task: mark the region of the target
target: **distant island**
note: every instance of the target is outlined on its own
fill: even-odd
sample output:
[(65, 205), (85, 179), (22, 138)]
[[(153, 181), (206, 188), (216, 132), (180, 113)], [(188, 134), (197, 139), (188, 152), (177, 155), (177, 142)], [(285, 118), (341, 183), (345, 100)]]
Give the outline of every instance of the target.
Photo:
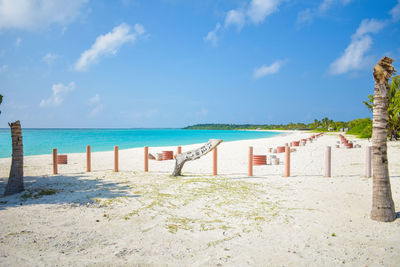
[(329, 131), (345, 131), (349, 134), (355, 135), (361, 138), (370, 138), (372, 133), (372, 121), (370, 118), (358, 119), (346, 122), (340, 121), (333, 121), (328, 118), (324, 118), (321, 120), (316, 119), (311, 123), (300, 123), (278, 124), (199, 124), (188, 126), (182, 129), (213, 130), (307, 130), (324, 132)]

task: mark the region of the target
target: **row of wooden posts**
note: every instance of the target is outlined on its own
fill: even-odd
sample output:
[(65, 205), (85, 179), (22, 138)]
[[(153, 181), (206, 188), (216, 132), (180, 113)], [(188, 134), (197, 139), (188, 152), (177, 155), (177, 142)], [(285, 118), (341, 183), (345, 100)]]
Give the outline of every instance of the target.
[[(54, 148), (53, 151), (53, 174), (58, 174), (59, 155), (56, 148)], [(91, 147), (89, 144), (86, 149), (86, 172), (91, 172)], [(148, 172), (149, 170), (149, 151), (148, 146), (144, 146), (144, 172)], [(119, 161), (118, 154), (119, 150), (118, 146), (114, 146), (114, 172), (118, 172), (119, 171), (119, 167), (118, 165)], [(217, 149), (216, 147), (213, 151), (213, 175), (217, 176)], [(182, 152), (182, 147), (178, 145), (177, 150), (177, 154), (181, 154)]]
[[(325, 155), (325, 177), (331, 177), (331, 147), (327, 145)], [(366, 149), (365, 168), (365, 177), (371, 177), (371, 147), (367, 145)], [(286, 145), (285, 150), (285, 167), (283, 177), (290, 177), (290, 147)], [(248, 163), (248, 175), (249, 177), (253, 176), (253, 169), (254, 165), (253, 160), (253, 148), (251, 145), (249, 148)], [(86, 151), (86, 171), (91, 173), (91, 147), (92, 146), (88, 145)], [(57, 150), (55, 147), (53, 150), (53, 174), (58, 174), (58, 157)], [(147, 145), (144, 148), (144, 171), (147, 172), (149, 171), (149, 151)], [(114, 146), (114, 173), (119, 171), (118, 161), (119, 163), (118, 154), (118, 146)], [(216, 176), (217, 174), (217, 163), (218, 151), (216, 147), (213, 151), (213, 175)], [(181, 154), (182, 150), (181, 146), (177, 146), (177, 154)]]

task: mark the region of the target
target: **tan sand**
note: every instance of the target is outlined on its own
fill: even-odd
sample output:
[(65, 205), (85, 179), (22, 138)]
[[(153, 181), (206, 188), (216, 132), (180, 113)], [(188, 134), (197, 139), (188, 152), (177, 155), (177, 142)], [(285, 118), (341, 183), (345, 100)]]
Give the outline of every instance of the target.
[[(170, 178), (175, 161), (150, 162), (150, 173), (143, 173), (143, 149), (120, 150), (120, 172), (113, 173), (113, 152), (92, 153), (92, 173), (85, 173), (85, 154), (68, 154), (69, 165), (59, 165), (59, 175), (52, 175), (51, 155), (26, 157), (24, 165), (26, 192), (0, 199), (0, 266), (67, 265), (112, 265), (229, 266), (398, 266), (400, 259), (400, 218), (392, 223), (379, 223), (369, 219), (373, 180), (364, 177), (365, 146), (369, 144), (367, 140), (355, 140), (363, 147), (354, 149), (335, 148), (337, 135), (326, 135), (291, 154), (292, 162), (291, 177), (283, 178), (284, 165), (254, 166), (254, 178), (247, 177), (248, 146), (254, 146), (254, 154), (265, 154), (268, 148), (312, 135), (304, 132), (290, 132), (285, 135), (272, 138), (222, 143), (218, 148), (219, 176), (212, 177), (212, 153), (196, 161), (187, 163), (183, 169), (184, 177)], [(400, 142), (389, 142), (389, 162), (393, 197), (398, 211), (400, 207)], [(327, 145), (332, 146), (332, 178), (324, 178), (324, 152)], [(0, 192), (4, 192), (11, 159), (0, 159)], [(171, 148), (150, 148), (150, 153), (177, 149)], [(183, 146), (184, 152), (199, 145)]]

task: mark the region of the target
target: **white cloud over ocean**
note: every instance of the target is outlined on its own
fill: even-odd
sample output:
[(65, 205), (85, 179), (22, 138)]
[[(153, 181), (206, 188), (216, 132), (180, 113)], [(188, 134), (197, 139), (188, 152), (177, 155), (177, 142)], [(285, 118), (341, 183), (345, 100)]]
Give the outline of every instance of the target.
[[(252, 0), (243, 8), (233, 9), (228, 11), (225, 17), (224, 24), (224, 28), (226, 29), (232, 26), (236, 26), (239, 31), (247, 24), (259, 24), (263, 22), (269, 15), (278, 11), (280, 5), (285, 1), (281, 0)], [(217, 23), (216, 27), (208, 33), (204, 40), (209, 42), (215, 46), (219, 39), (219, 34), (222, 32), (221, 23)]]
[(89, 106), (92, 106), (92, 108), (88, 115), (89, 119), (90, 118), (94, 116), (100, 112), (104, 109), (104, 105), (100, 102), (101, 99), (99, 94), (96, 93), (93, 97), (89, 98), (88, 102)]
[(97, 37), (91, 48), (83, 52), (80, 57), (75, 64), (75, 70), (80, 71), (87, 70), (89, 66), (93, 64), (98, 62), (101, 57), (107, 55), (115, 55), (124, 43), (133, 42), (140, 36), (143, 35), (145, 31), (143, 26), (139, 24), (135, 24), (133, 32), (127, 23), (122, 23), (118, 26), (114, 27), (112, 31), (105, 34)]
[(61, 83), (55, 84), (52, 87), (52, 94), (49, 98), (41, 100), (40, 105), (40, 107), (57, 106), (61, 105), (63, 102), (68, 93), (69, 93), (75, 90), (75, 84), (74, 82), (70, 82), (67, 86)]
[(94, 116), (100, 112), (104, 109), (104, 105), (102, 104), (98, 104), (100, 105), (97, 105), (92, 109), (88, 115), (89, 119), (90, 118)]

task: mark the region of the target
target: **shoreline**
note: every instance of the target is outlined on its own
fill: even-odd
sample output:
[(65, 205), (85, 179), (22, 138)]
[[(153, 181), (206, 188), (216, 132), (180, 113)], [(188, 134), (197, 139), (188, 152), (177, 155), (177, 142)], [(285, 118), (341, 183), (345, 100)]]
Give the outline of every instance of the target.
[[(266, 139), (276, 137), (282, 135), (287, 135), (287, 134), (292, 132), (296, 132), (297, 131), (282, 130), (284, 131), (266, 130), (228, 130), (231, 131), (251, 131), (272, 132), (279, 133), (281, 132), (282, 134), (275, 135), (270, 137), (262, 137), (250, 139), (244, 139), (228, 141), (222, 141), (225, 142), (230, 142), (245, 141), (259, 139)], [(166, 146), (158, 146), (150, 147), (149, 145), (149, 148), (166, 148), (175, 147), (178, 145), (170, 145)], [(25, 156), (24, 154), (24, 158), (27, 157), (51, 155), (51, 150), (50, 153), (42, 154), (31, 155)], [(204, 143), (193, 143), (185, 145), (181, 145), (182, 147), (185, 146), (192, 146), (196, 145), (200, 146), (206, 142), (202, 142)], [(132, 149), (139, 149), (144, 147), (132, 147), (130, 148), (119, 148), (119, 151), (127, 150)], [(76, 154), (84, 154), (87, 152), (73, 152), (69, 153), (62, 153), (63, 155)], [(99, 151), (92, 151), (92, 153), (105, 152), (111, 152), (114, 150), (103, 150)], [(10, 161), (12, 157), (11, 156), (9, 157), (0, 157), (0, 160), (5, 159), (10, 159)], [(302, 132), (306, 132), (308, 131), (304, 131)], [(93, 150), (93, 145), (92, 148)]]

